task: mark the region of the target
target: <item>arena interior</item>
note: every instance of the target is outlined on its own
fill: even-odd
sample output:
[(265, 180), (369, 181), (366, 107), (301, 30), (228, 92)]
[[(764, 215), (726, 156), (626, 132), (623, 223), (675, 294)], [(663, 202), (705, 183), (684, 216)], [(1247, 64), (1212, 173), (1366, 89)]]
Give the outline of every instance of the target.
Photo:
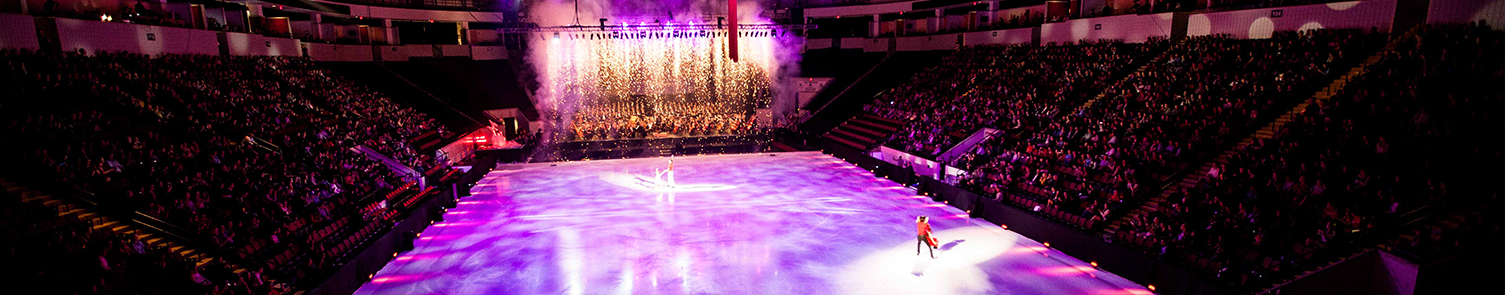
[(1505, 294), (1505, 201), (1505, 0), (5, 0), (0, 0), (0, 164), (1, 294), (310, 294), (974, 294), (1359, 295)]

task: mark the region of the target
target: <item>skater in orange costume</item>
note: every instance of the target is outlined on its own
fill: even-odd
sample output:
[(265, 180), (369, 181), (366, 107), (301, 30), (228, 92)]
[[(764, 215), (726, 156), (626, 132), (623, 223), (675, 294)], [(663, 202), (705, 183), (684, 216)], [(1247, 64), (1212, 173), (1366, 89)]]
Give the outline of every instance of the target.
[(930, 256), (935, 259), (933, 250), (937, 248), (937, 241), (930, 235), (932, 234), (930, 225), (928, 223), (928, 216), (919, 216), (917, 219), (917, 255), (920, 255), (920, 247), (925, 244), (930, 250)]

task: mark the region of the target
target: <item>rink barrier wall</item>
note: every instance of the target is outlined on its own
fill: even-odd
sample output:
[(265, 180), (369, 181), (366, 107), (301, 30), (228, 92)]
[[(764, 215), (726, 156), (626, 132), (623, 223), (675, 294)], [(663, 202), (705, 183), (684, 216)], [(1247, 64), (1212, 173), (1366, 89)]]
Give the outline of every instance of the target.
[(317, 286), (302, 294), (309, 295), (351, 295), (364, 284), (369, 282), (374, 274), (395, 258), (394, 253), (401, 253), (403, 245), (409, 242), (406, 232), (419, 233), (431, 225), (430, 221), (441, 220), (443, 213), (442, 209), (454, 207), (461, 192), (468, 192), (470, 186), (481, 179), (497, 165), (495, 159), (478, 155), (472, 167), (453, 182), (435, 184), (441, 192), (423, 201), (398, 222), (369, 239), (358, 253), (338, 267), (336, 271)]
[(1008, 205), (932, 178), (918, 176), (903, 167), (871, 157), (863, 151), (851, 148), (835, 142), (823, 140), (820, 144), (824, 153), (832, 155), (871, 171), (878, 177), (885, 177), (896, 182), (918, 186), (919, 191), (931, 197), (934, 201), (945, 202), (951, 206), (964, 211), (969, 211), (972, 218), (982, 219), (995, 225), (1006, 225), (1008, 229), (1037, 241), (1051, 244), (1051, 248), (1081, 260), (1099, 263), (1100, 268), (1141, 285), (1156, 285), (1156, 294), (1173, 295), (1229, 295), (1223, 287), (1210, 281), (1205, 273), (1172, 264), (1128, 246), (1104, 241), (1100, 232), (1084, 232), (1070, 226), (1056, 222), (1025, 209)]

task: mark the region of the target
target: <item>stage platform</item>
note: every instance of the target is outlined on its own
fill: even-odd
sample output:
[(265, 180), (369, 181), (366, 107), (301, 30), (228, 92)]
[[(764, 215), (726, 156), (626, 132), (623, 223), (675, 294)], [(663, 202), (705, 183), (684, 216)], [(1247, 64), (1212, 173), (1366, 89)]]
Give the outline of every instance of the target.
[[(467, 197), (415, 241), (416, 249), (400, 254), (354, 294), (367, 295), (410, 294), (1151, 294), (1146, 288), (984, 221), (970, 218), (962, 212), (818, 151), (682, 157), (674, 157), (674, 186), (664, 186), (654, 170), (666, 167), (667, 158), (500, 165), (472, 189), (474, 196)], [(924, 249), (916, 256), (915, 216), (927, 215), (942, 246), (933, 260)]]

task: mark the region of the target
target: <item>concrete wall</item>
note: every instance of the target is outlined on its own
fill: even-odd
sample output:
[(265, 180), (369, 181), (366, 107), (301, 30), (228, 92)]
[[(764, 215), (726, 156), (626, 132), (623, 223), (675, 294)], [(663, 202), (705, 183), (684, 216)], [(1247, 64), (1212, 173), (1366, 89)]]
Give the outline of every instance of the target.
[(168, 54), (200, 54), (215, 55), (219, 53), (219, 44), (216, 32), (212, 31), (95, 21), (55, 18), (58, 29), (60, 48), (64, 50), (84, 49), (90, 55), (102, 51), (116, 52), (123, 51), (153, 55)]
[(335, 44), (307, 43), (309, 57), (315, 60), (322, 61), (338, 61), (349, 62), (370, 61), (374, 60), (373, 55), (372, 46), (364, 45), (347, 45)]
[(443, 56), (448, 57), (460, 57), (458, 56), (471, 57), (471, 47), (467, 45), (440, 45), (440, 49)]
[(897, 51), (921, 51), (944, 50), (954, 50), (958, 48), (957, 38), (960, 34), (942, 34), (944, 35), (902, 37), (898, 37), (897, 46)]
[(350, 5), (352, 15), (386, 19), (431, 20), (446, 22), (504, 22), (503, 14), (499, 12), (457, 11), (411, 9), (356, 5)]
[(886, 52), (890, 44), (889, 38), (844, 38), (841, 40), (840, 49), (859, 49), (865, 52)]
[[(1013, 44), (1032, 43), (1034, 34), (1038, 28), (1026, 28), (947, 34), (924, 36), (916, 36), (898, 37), (896, 51), (919, 51), (952, 50), (957, 48), (957, 37), (961, 36), (964, 46), (972, 46), (988, 44)], [(882, 37), (880, 38), (842, 38), (841, 43), (841, 49), (858, 49), (868, 52), (883, 52), (888, 50), (889, 38)], [(835, 45), (833, 39), (807, 39), (806, 44), (806, 50), (830, 49)]]
[(876, 39), (872, 39), (860, 41), (855, 39), (850, 41), (855, 44), (861, 45), (861, 48), (866, 52), (885, 52), (889, 50), (890, 45), (890, 39), (886, 38), (880, 38)]
[(1326, 28), (1330, 29), (1345, 28), (1356, 28), (1367, 29), (1375, 26), (1381, 32), (1389, 32), (1393, 21), (1396, 4), (1395, 0), (1370, 0), (1366, 1), (1354, 1), (1274, 8), (1265, 8), (1189, 15), (1187, 27), (1187, 36), (1227, 34), (1237, 38), (1269, 38), (1273, 32)]
[(40, 49), (34, 21), (33, 17), (27, 15), (7, 14), (0, 14), (0, 48), (36, 50)]
[(939, 18), (940, 24), (937, 29), (944, 31), (949, 31), (966, 30), (966, 15), (950, 15)]
[(292, 35), (301, 39), (306, 39), (312, 36), (315, 31), (316, 33), (317, 26), (311, 21), (299, 21), (295, 20), (290, 22), (291, 31)]
[(803, 108), (808, 105), (811, 99), (827, 88), (834, 78), (827, 77), (802, 77), (806, 80), (800, 80), (796, 79), (795, 83), (796, 101), (798, 107)]
[(1505, 28), (1505, 0), (1430, 0), (1426, 22), (1430, 24), (1439, 23), (1463, 23), (1482, 20), (1496, 29)]
[(472, 46), (471, 51), (472, 60), (503, 60), (508, 59), (508, 52), (504, 46)]
[(468, 44), (478, 44), (502, 42), (504, 36), (496, 30), (480, 30), (473, 29), (465, 31), (468, 35)]
[(1070, 20), (1063, 22), (1043, 24), (1040, 28), (1040, 43), (1045, 44), (1054, 43), (1058, 44), (1073, 43), (1084, 40), (1093, 41), (1105, 39), (1120, 40), (1124, 42), (1135, 43), (1145, 42), (1149, 37), (1167, 37), (1171, 34), (1172, 20), (1172, 13), (1142, 15), (1128, 15), (1083, 19)]
[[(365, 61), (373, 61), (373, 45), (350, 45), (336, 44), (306, 43), (310, 58), (321, 61), (348, 61), (352, 62)], [(508, 53), (504, 46), (495, 46), (442, 45), (441, 49), (446, 57), (467, 57), (477, 60), (503, 60), (508, 59)], [(433, 56), (433, 49), (431, 45), (409, 45), (405, 46), (374, 46), (382, 52), (383, 61), (406, 61), (413, 57), (429, 58)]]
[(337, 33), (340, 29), (336, 25), (329, 23), (321, 23), (316, 25), (316, 28), (310, 30), (315, 30), (319, 31), (319, 40), (328, 41), (335, 41), (337, 37)]
[(973, 46), (987, 44), (1012, 44), (1031, 43), (1034, 32), (1039, 28), (1032, 27), (1028, 28), (1011, 29), (990, 31), (963, 33), (964, 46)]
[(411, 57), (431, 58), (435, 56), (431, 45), (404, 45), (402, 46), (380, 46), (381, 57), (383, 61), (407, 61)]
[[(503, 12), (473, 11), (412, 9), (372, 6), (344, 3), (333, 1), (313, 0), (312, 3), (331, 3), (350, 7), (350, 17), (360, 16), (387, 19), (418, 20), (433, 20), (441, 22), (504, 22)], [(266, 3), (270, 5), (278, 5), (274, 3)], [(260, 1), (251, 1), (265, 3)]]
[(295, 39), (271, 37), (252, 34), (230, 32), (226, 32), (226, 40), (230, 55), (249, 56), (301, 56), (299, 41)]
[(835, 40), (827, 38), (825, 39), (806, 39), (806, 48), (807, 50), (831, 48)]

